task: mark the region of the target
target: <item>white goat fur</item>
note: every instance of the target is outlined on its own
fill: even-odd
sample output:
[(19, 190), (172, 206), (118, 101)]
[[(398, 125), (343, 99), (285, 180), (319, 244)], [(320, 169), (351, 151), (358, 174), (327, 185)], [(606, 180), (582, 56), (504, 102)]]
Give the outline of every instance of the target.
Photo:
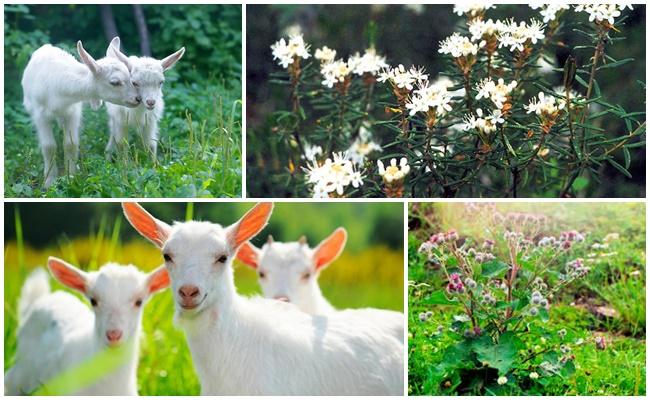
[(171, 68), (181, 58), (185, 51), (184, 47), (162, 60), (146, 57), (127, 56), (121, 53), (118, 45), (108, 47), (107, 56), (112, 56), (126, 64), (130, 70), (132, 83), (136, 86), (142, 103), (136, 108), (128, 108), (115, 105), (107, 104), (107, 109), (109, 120), (110, 137), (106, 149), (106, 156), (110, 159), (115, 151), (126, 141), (129, 127), (134, 127), (140, 134), (145, 145), (154, 157), (156, 155), (159, 136), (158, 124), (163, 114), (164, 106), (162, 87), (165, 79), (164, 72)]
[[(141, 272), (134, 267), (108, 264), (96, 272), (85, 273), (66, 264), (71, 274), (80, 274), (85, 283), (85, 295), (97, 299), (97, 304), (92, 311), (76, 297), (64, 291), (50, 292), (48, 274), (40, 268), (32, 273), (23, 285), (19, 302), (19, 317), (18, 342), (15, 363), (5, 374), (5, 395), (31, 394), (50, 379), (109, 348), (109, 341), (106, 336), (107, 330), (118, 329), (124, 333), (118, 345), (128, 346), (124, 364), (99, 380), (79, 390), (75, 395), (137, 395), (136, 373), (138, 357), (138, 342), (142, 309), (152, 289), (159, 290), (165, 287), (169, 277), (163, 268), (148, 274)], [(135, 306), (136, 298), (143, 301), (142, 306)], [(50, 269), (53, 262), (65, 263), (60, 260), (50, 259)]]
[[(284, 243), (274, 241), (270, 238), (260, 249), (248, 242), (243, 245), (238, 254), (239, 259), (249, 266), (256, 269), (258, 273), (258, 281), (265, 297), (279, 299), (283, 298), (299, 307), (304, 312), (315, 315), (328, 315), (339, 311), (325, 298), (321, 291), (318, 281), (321, 271), (337, 258), (343, 249), (347, 236), (343, 228), (339, 228), (329, 237), (324, 240), (314, 249), (310, 248), (306, 241)], [(353, 319), (363, 320), (367, 323), (394, 336), (402, 343), (404, 338), (404, 315), (400, 312), (370, 308), (347, 309), (341, 314)]]
[[(334, 315), (312, 316), (302, 312), (294, 305), (262, 298), (246, 298), (237, 294), (233, 276), (232, 262), (240, 245), (261, 230), (268, 220), (272, 207), (268, 204), (259, 204), (236, 223), (228, 227), (206, 222), (191, 221), (170, 226), (152, 217), (135, 203), (124, 203), (126, 217), (138, 231), (161, 248), (166, 259), (176, 306), (175, 319), (177, 324), (184, 329), (204, 395), (403, 395), (403, 343), (371, 326)], [(193, 309), (186, 309), (178, 290), (186, 285), (193, 285), (200, 291)]]
[[(79, 150), (79, 133), (82, 115), (82, 102), (89, 102), (93, 108), (98, 109), (102, 101), (133, 107), (137, 105), (137, 92), (131, 83), (128, 69), (122, 62), (110, 57), (95, 60), (85, 51), (80, 40), (76, 46), (83, 64), (65, 51), (49, 44), (42, 46), (33, 53), (24, 71), (22, 79), (23, 95), (23, 103), (35, 126), (44, 160), (44, 186), (49, 187), (59, 175), (56, 160), (56, 142), (53, 130), (53, 121), (57, 121), (63, 132), (65, 173), (72, 174), (76, 173)], [(119, 43), (119, 38), (115, 38), (112, 43)]]

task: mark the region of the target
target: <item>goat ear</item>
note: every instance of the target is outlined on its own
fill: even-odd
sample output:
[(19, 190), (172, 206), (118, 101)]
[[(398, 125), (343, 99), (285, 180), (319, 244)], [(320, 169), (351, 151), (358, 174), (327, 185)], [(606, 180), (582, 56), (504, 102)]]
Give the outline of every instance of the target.
[(132, 226), (143, 236), (148, 239), (161, 249), (164, 244), (172, 228), (167, 224), (153, 217), (143, 208), (138, 203), (124, 202), (122, 205), (123, 211), (125, 216)]
[(165, 71), (173, 67), (175, 63), (181, 59), (185, 51), (185, 47), (183, 47), (171, 55), (170, 55), (161, 60), (161, 64), (163, 69), (163, 71)]
[(237, 258), (243, 263), (254, 269), (257, 269), (259, 260), (259, 250), (253, 245), (249, 242), (244, 242), (241, 246), (237, 254)]
[(315, 268), (318, 270), (328, 265), (340, 256), (347, 240), (347, 231), (343, 228), (337, 228), (332, 234), (321, 242), (315, 250), (313, 257)]
[(164, 265), (159, 267), (153, 271), (148, 274), (147, 279), (147, 287), (149, 295), (152, 295), (157, 292), (166, 289), (170, 284), (170, 280), (167, 269)]
[(98, 74), (101, 68), (94, 58), (85, 50), (83, 46), (81, 41), (77, 41), (77, 50), (81, 60), (90, 70), (94, 75)]
[(273, 209), (273, 203), (259, 203), (246, 213), (239, 221), (227, 228), (227, 239), (231, 249), (234, 252), (244, 243), (260, 232), (267, 224)]
[(107, 49), (106, 54), (108, 57), (112, 57), (117, 59), (125, 65), (130, 73), (132, 70), (132, 65), (130, 61), (128, 56), (121, 52), (120, 47), (120, 41), (119, 37), (115, 37), (111, 42)]
[(65, 286), (85, 294), (87, 289), (88, 278), (87, 274), (63, 260), (53, 257), (49, 257), (48, 262), (48, 268), (55, 279)]

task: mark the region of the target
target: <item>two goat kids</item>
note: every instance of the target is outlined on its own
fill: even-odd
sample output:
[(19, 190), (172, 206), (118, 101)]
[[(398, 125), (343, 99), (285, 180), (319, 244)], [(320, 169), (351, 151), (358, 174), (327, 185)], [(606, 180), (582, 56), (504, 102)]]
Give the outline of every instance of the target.
[(183, 56), (184, 48), (160, 61), (146, 57), (127, 57), (120, 52), (120, 40), (116, 37), (109, 44), (106, 57), (96, 60), (84, 49), (81, 41), (77, 42), (77, 49), (81, 63), (65, 51), (49, 44), (42, 46), (33, 53), (24, 71), (22, 79), (23, 103), (35, 126), (44, 160), (44, 187), (50, 187), (58, 176), (56, 157), (56, 141), (53, 129), (53, 121), (57, 122), (63, 132), (65, 174), (76, 174), (79, 155), (80, 128), (82, 115), (82, 102), (88, 102), (95, 111), (106, 101), (108, 107), (111, 135), (107, 149), (108, 155), (125, 139), (127, 125), (134, 125), (138, 127), (149, 149), (155, 155), (158, 136), (157, 124), (163, 112), (162, 93), (163, 72), (173, 66)]

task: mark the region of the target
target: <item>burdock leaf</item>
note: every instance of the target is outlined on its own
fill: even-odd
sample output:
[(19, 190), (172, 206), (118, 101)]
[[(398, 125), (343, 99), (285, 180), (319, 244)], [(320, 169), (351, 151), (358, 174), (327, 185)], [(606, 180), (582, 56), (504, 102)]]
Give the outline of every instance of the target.
[(494, 344), (490, 336), (484, 336), (477, 340), (473, 344), (473, 349), (476, 354), (479, 361), (485, 363), (490, 367), (497, 369), (502, 376), (508, 373), (515, 361), (518, 349), (521, 347), (521, 341), (511, 332), (505, 332), (499, 339), (499, 344)]

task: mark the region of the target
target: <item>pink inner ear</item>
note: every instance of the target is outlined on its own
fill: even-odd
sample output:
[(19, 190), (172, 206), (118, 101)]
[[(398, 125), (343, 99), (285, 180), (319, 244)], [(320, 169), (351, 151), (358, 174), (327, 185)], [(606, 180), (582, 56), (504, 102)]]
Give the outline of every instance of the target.
[(317, 270), (329, 264), (337, 258), (341, 253), (347, 239), (347, 234), (345, 230), (341, 228), (339, 228), (319, 245), (314, 254), (314, 261)]
[(162, 267), (157, 270), (153, 272), (149, 282), (149, 287), (148, 289), (150, 294), (166, 288), (170, 285), (170, 279), (166, 268)]
[(242, 262), (247, 265), (255, 269), (258, 267), (258, 257), (257, 253), (251, 244), (245, 241), (240, 248), (237, 254), (237, 258)]
[(158, 224), (155, 219), (138, 204), (126, 202), (122, 204), (125, 215), (134, 228), (141, 234), (159, 246), (162, 247), (167, 238), (169, 231), (162, 224)]
[(237, 248), (242, 244), (261, 231), (267, 223), (273, 208), (273, 203), (259, 203), (244, 216), (239, 222), (233, 237), (232, 242), (233, 248)]
[(51, 257), (48, 261), (48, 266), (53, 275), (59, 282), (68, 287), (84, 293), (86, 292), (86, 280), (82, 275), (60, 260)]

